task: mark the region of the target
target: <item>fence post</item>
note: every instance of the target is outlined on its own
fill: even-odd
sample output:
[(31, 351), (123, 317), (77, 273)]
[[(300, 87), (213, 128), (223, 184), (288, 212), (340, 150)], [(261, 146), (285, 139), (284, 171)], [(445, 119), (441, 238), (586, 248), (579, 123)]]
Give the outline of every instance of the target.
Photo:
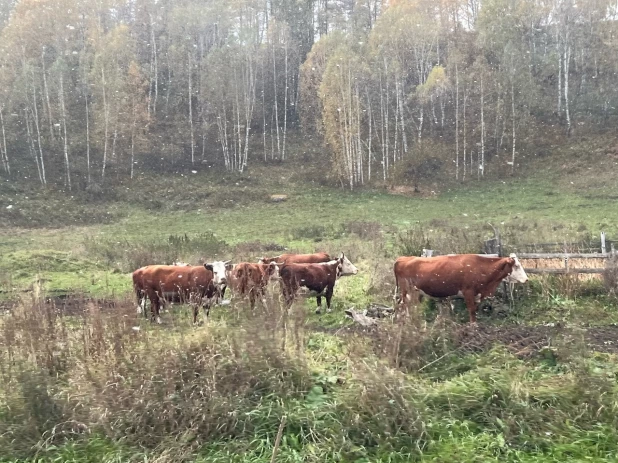
[(601, 234), (601, 250), (602, 254), (606, 254), (606, 243), (605, 238), (606, 240), (606, 235), (604, 231), (602, 231)]

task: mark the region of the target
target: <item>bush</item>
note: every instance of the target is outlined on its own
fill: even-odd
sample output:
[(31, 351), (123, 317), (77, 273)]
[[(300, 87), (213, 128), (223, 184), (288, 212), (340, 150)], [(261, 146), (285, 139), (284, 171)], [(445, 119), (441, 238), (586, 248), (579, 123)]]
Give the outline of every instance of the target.
[(191, 237), (187, 234), (181, 235), (170, 235), (166, 241), (143, 241), (135, 242), (127, 240), (121, 241), (109, 239), (104, 240), (92, 238), (86, 239), (85, 246), (88, 254), (103, 261), (107, 265), (125, 272), (129, 272), (146, 265), (155, 264), (171, 264), (176, 260), (191, 261), (200, 261), (204, 259), (213, 259), (228, 249), (225, 242), (219, 239), (212, 233), (207, 232)]

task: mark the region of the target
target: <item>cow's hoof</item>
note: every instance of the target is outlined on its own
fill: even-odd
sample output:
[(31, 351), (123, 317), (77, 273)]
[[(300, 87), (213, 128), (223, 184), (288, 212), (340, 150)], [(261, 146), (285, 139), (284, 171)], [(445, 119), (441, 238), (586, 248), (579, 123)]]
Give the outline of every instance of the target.
[(315, 310), (315, 314), (321, 314), (321, 309), (319, 308)]
[(160, 317), (158, 316), (157, 315), (156, 322), (158, 324), (162, 324), (162, 321)]
[(329, 308), (325, 311), (328, 313), (331, 313), (332, 311), (333, 310)]

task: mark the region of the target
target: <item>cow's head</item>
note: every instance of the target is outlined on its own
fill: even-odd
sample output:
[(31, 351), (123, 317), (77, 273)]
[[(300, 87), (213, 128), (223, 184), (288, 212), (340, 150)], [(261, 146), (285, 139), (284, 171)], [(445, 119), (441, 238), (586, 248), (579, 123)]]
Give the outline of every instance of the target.
[(509, 257), (513, 262), (512, 269), (505, 279), (508, 283), (525, 283), (528, 281), (528, 277), (523, 267), (517, 257), (513, 252)]
[(340, 276), (344, 276), (355, 275), (358, 273), (358, 270), (344, 254), (343, 251), (338, 259), (340, 266)]
[(213, 273), (213, 282), (215, 286), (221, 286), (227, 284), (227, 272), (233, 268), (233, 264), (228, 263), (231, 261), (217, 261), (213, 262), (204, 264), (205, 268)]
[(258, 261), (258, 263), (263, 264), (270, 264), (276, 262), (277, 260), (280, 256), (276, 256), (274, 257), (261, 257)]
[(266, 270), (266, 274), (269, 280), (280, 280), (279, 267), (276, 262), (270, 262)]

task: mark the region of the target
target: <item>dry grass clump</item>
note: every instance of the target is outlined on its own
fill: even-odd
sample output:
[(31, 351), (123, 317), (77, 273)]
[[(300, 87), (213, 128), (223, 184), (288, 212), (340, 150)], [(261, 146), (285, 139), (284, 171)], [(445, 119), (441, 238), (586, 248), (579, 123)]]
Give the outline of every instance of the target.
[[(3, 398), (0, 402), (0, 447), (14, 455), (24, 455), (82, 434), (99, 434), (145, 448), (178, 447), (190, 451), (214, 440), (252, 435), (258, 426), (272, 426), (275, 430), (282, 412), (272, 408), (277, 402), (302, 397), (310, 387), (310, 376), (299, 362), (281, 350), (276, 340), (281, 333), (272, 314), (256, 311), (253, 325), (264, 329), (226, 329), (212, 324), (178, 336), (169, 328), (148, 327), (144, 329), (137, 326), (134, 303), (127, 301), (105, 313), (94, 301), (82, 301), (88, 308), (79, 316), (68, 316), (49, 304), (24, 305), (5, 318), (0, 326), (0, 388)], [(261, 410), (266, 400), (271, 411)]]

